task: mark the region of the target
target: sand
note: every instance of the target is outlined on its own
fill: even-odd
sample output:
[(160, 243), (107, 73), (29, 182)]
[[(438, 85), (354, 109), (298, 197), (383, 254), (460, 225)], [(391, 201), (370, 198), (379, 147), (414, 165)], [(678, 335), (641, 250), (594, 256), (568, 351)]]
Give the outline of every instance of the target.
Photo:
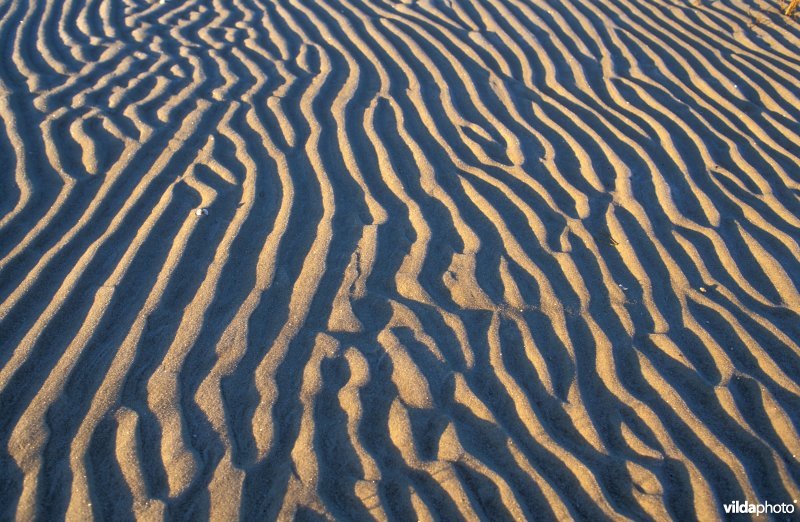
[(716, 519), (731, 501), (793, 504), (800, 494), (800, 23), (782, 15), (778, 0), (408, 0), (4, 0), (0, 10), (0, 519), (276, 519)]

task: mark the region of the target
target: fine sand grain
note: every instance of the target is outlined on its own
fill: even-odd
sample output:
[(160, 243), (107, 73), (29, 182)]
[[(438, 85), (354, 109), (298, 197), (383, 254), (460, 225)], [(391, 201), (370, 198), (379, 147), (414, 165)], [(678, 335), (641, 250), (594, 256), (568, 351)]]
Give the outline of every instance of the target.
[(716, 519), (730, 501), (790, 503), (800, 499), (800, 28), (773, 0), (0, 0), (0, 519), (245, 519), (303, 518), (378, 519)]

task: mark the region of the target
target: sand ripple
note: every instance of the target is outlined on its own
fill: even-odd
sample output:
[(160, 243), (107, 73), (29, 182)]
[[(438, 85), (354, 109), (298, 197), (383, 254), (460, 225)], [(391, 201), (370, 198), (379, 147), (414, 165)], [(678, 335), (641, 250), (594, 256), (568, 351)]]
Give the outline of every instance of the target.
[(100, 519), (333, 517), (345, 519), (681, 519), (721, 517), (723, 502), (800, 501), (800, 69), (800, 26), (778, 15), (779, 3), (756, 0), (558, 0), (275, 0), (6, 0), (0, 8), (0, 517)]

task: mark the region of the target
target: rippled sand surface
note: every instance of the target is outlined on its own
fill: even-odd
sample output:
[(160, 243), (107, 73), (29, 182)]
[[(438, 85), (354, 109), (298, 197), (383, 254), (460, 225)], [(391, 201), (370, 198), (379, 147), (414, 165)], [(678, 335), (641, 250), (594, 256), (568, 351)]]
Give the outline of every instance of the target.
[(298, 518), (383, 519), (715, 519), (729, 501), (790, 503), (800, 495), (800, 22), (781, 15), (777, 0), (409, 0), (0, 0), (0, 517), (25, 520)]

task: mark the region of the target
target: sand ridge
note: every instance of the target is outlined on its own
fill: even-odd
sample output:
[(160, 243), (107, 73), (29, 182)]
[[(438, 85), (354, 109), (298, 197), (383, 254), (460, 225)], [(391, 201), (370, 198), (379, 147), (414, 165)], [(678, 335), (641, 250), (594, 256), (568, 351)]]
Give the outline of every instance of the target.
[(297, 518), (396, 519), (721, 519), (726, 502), (800, 502), (800, 70), (800, 26), (766, 0), (599, 0), (403, 0), (10, 0), (0, 3), (0, 474), (0, 518)]

